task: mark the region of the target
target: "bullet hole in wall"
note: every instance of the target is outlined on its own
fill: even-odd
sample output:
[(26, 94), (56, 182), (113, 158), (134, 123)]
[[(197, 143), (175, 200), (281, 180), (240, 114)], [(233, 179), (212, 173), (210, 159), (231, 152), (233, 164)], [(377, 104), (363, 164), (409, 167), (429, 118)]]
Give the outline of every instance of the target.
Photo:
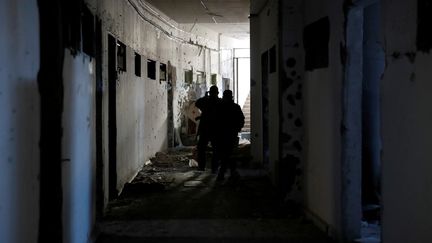
[(329, 50), (328, 48), (330, 33), (330, 23), (328, 17), (324, 17), (315, 22), (308, 25), (304, 28), (303, 37), (303, 41), (305, 52), (305, 68), (307, 71), (311, 71), (315, 69), (328, 67)]
[(291, 76), (295, 77), (297, 73), (296, 72), (295, 70), (291, 72)]
[(284, 77), (282, 80), (280, 88), (281, 88), (281, 91), (285, 91), (286, 90), (291, 86), (293, 85), (294, 81), (294, 80), (288, 77), (287, 78), (285, 74)]
[(287, 99), (290, 104), (294, 106), (295, 106), (296, 103), (294, 98), (293, 95), (289, 94), (291, 95), (288, 95)]
[(292, 138), (293, 137), (289, 134), (283, 133), (281, 135), (281, 140), (287, 142), (289, 142)]
[(415, 62), (416, 57), (416, 53), (414, 52), (409, 52), (405, 53), (405, 55), (409, 60), (411, 64), (414, 64)]
[(293, 118), (293, 114), (292, 113), (288, 113), (288, 118), (291, 119)]
[(294, 123), (297, 127), (301, 127), (303, 124), (301, 120), (302, 119), (297, 118)]
[(391, 55), (394, 60), (399, 59), (400, 55), (401, 55), (400, 52), (393, 52), (392, 55)]
[(293, 68), (296, 64), (296, 59), (292, 58), (288, 58), (287, 62), (286, 63), (287, 66), (291, 68)]
[(300, 142), (298, 141), (294, 141), (296, 142), (292, 142), (294, 143), (292, 144), (295, 149), (300, 152), (302, 151), (302, 147)]

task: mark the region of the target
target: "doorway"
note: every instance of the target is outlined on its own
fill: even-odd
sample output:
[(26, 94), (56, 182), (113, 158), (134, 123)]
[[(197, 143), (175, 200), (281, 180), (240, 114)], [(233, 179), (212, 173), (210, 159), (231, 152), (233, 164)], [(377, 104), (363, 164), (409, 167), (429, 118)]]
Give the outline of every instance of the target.
[(95, 50), (96, 72), (96, 87), (95, 102), (96, 116), (95, 121), (96, 131), (96, 216), (99, 220), (103, 216), (104, 202), (103, 177), (103, 167), (104, 169), (103, 160), (103, 117), (103, 89), (102, 66), (102, 62), (103, 50), (102, 43), (103, 39), (102, 34), (102, 22), (100, 18), (96, 18), (95, 41)]
[(381, 165), (380, 110), (380, 91), (379, 91), (381, 76), (384, 70), (385, 58), (382, 46), (380, 27), (380, 6), (379, 1), (359, 1), (347, 11), (346, 44), (347, 58), (345, 65), (345, 81), (343, 89), (343, 124), (342, 177), (342, 223), (344, 240), (351, 241), (357, 238), (375, 238), (380, 241), (380, 211), (381, 207), (380, 190)]
[(112, 199), (117, 197), (117, 162), (116, 158), (117, 154), (117, 144), (116, 109), (116, 85), (117, 81), (116, 58), (116, 50), (117, 44), (116, 40), (112, 35), (108, 34), (108, 95), (108, 123), (109, 129), (108, 133), (109, 167), (109, 198)]
[(245, 118), (245, 123), (241, 133), (242, 138), (250, 139), (250, 102), (250, 65), (250, 48), (235, 48), (233, 51), (234, 55), (233, 59), (234, 75), (234, 94), (235, 102), (239, 104), (244, 114)]
[(269, 91), (268, 82), (269, 76), (268, 61), (269, 63), (268, 50), (261, 55), (261, 59), (262, 87), (262, 125), (263, 147), (263, 160), (262, 160), (264, 165), (269, 165), (269, 160), (270, 162), (269, 155)]

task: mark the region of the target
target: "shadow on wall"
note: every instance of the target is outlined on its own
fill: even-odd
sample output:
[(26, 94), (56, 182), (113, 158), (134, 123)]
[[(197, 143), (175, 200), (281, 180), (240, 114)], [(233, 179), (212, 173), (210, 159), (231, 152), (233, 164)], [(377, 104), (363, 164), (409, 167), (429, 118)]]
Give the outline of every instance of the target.
[(10, 207), (7, 213), (10, 219), (9, 223), (9, 233), (11, 237), (9, 242), (29, 242), (36, 241), (37, 238), (39, 206), (38, 200), (39, 196), (39, 183), (38, 179), (39, 169), (39, 149), (38, 145), (39, 139), (39, 106), (37, 84), (37, 80), (17, 80), (16, 91), (11, 93), (16, 95), (11, 98), (10, 113), (11, 120), (8, 139), (11, 146), (10, 150), (12, 153), (7, 158), (7, 162), (10, 169), (9, 178), (11, 182), (6, 191), (10, 190), (10, 197), (5, 197), (10, 203)]

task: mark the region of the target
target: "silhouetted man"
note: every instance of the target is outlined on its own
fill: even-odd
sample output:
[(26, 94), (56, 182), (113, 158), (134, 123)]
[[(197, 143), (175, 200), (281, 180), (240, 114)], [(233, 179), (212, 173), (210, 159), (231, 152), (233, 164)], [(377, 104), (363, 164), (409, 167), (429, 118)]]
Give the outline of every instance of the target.
[(217, 178), (218, 182), (224, 179), (225, 173), (228, 167), (230, 168), (230, 179), (236, 180), (240, 177), (236, 169), (236, 162), (231, 159), (231, 157), (233, 150), (238, 144), (238, 134), (241, 130), (244, 125), (244, 121), (245, 117), (239, 105), (235, 103), (234, 104), (232, 92), (231, 90), (225, 90), (223, 93), (223, 97), (221, 102), (217, 106), (216, 112), (217, 116), (216, 134), (217, 146), (217, 152), (220, 157), (221, 161), (221, 166)]
[(212, 147), (213, 151), (212, 162), (212, 172), (216, 174), (218, 166), (218, 161), (216, 153), (215, 144), (215, 129), (214, 131), (215, 123), (215, 111), (217, 104), (221, 102), (221, 100), (218, 96), (219, 92), (217, 86), (211, 86), (208, 93), (206, 91), (206, 95), (196, 101), (195, 106), (201, 110), (201, 116), (199, 117), (200, 121), (198, 131), (199, 138), (197, 147), (198, 151), (198, 169), (204, 172), (206, 163), (206, 151), (208, 143), (211, 142)]

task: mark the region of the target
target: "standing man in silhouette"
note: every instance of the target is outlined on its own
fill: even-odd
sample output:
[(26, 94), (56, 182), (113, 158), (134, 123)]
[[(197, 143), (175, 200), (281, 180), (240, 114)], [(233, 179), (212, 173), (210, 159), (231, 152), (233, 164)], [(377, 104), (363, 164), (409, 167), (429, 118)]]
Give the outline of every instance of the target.
[(214, 85), (210, 87), (209, 92), (206, 92), (206, 95), (196, 101), (195, 106), (201, 110), (201, 116), (199, 117), (200, 121), (198, 131), (199, 138), (197, 146), (198, 154), (198, 169), (204, 172), (206, 164), (206, 151), (208, 143), (211, 142), (213, 152), (211, 168), (212, 166), (212, 173), (216, 173), (218, 168), (218, 161), (216, 149), (215, 138), (215, 120), (216, 122), (215, 112), (216, 106), (222, 101), (218, 96), (219, 92), (217, 86)]
[(223, 97), (221, 102), (218, 105), (216, 110), (217, 116), (216, 115), (217, 120), (216, 129), (217, 152), (220, 157), (221, 161), (221, 166), (217, 178), (218, 182), (224, 180), (225, 174), (228, 167), (230, 168), (230, 180), (235, 181), (239, 179), (239, 175), (236, 169), (236, 163), (231, 157), (233, 150), (238, 144), (238, 134), (244, 126), (244, 122), (245, 118), (240, 106), (233, 101), (233, 96), (231, 90), (225, 90), (223, 93)]

